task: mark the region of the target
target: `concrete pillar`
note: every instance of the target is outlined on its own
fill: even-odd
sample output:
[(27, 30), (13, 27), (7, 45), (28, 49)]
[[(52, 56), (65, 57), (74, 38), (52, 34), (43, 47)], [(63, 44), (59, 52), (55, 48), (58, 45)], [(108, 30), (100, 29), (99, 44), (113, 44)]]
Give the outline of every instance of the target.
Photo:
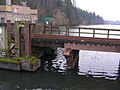
[(67, 60), (67, 69), (73, 69), (75, 66), (79, 58), (79, 51), (77, 50), (70, 50), (72, 51), (68, 50), (71, 52), (67, 55), (65, 55), (65, 56)]

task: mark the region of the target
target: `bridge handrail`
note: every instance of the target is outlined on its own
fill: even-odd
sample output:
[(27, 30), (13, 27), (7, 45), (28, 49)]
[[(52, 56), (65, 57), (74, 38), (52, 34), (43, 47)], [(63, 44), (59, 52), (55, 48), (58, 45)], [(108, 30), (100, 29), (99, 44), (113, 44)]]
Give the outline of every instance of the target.
[[(111, 38), (109, 37), (112, 36), (116, 37), (120, 36), (120, 29), (116, 29), (104, 28), (97, 28), (83, 27), (66, 27), (67, 36), (68, 35), (70, 35), (70, 33), (75, 33), (77, 34), (78, 33), (80, 37), (81, 35), (82, 34), (91, 34), (93, 38), (94, 37), (96, 36), (94, 35), (107, 35), (106, 39), (107, 38)], [(99, 33), (95, 31), (107, 31), (105, 32), (99, 32)], [(87, 32), (85, 31), (80, 32), (82, 31), (80, 30), (88, 30)], [(73, 31), (75, 29), (79, 31), (75, 32), (77, 31)], [(91, 31), (93, 32), (88, 32), (89, 30)], [(64, 30), (63, 32), (65, 32)], [(101, 36), (100, 38), (102, 38)], [(71, 31), (72, 29), (72, 32)], [(120, 37), (119, 38), (120, 40)], [(117, 37), (117, 39), (118, 39), (118, 38)]]
[[(54, 35), (60, 35), (71, 36), (74, 35), (72, 36), (87, 37), (98, 37), (99, 35), (99, 38), (114, 38), (112, 39), (116, 38), (114, 39), (120, 39), (120, 29), (116, 29), (106, 28), (102, 28), (88, 27), (83, 26), (77, 27), (73, 27), (75, 26), (71, 27), (61, 27), (63, 28), (59, 27), (52, 27), (52, 31), (51, 29), (50, 31), (48, 27), (45, 27), (47, 28), (43, 30), (41, 34)], [(100, 37), (101, 36), (103, 37)]]
[(72, 29), (85, 29), (92, 30), (90, 29), (94, 30), (92, 29), (99, 30), (108, 30), (115, 31), (113, 30), (117, 31), (120, 31), (120, 29), (116, 29), (104, 28), (100, 28), (88, 27), (84, 27), (80, 26), (82, 27), (67, 27), (65, 28)]

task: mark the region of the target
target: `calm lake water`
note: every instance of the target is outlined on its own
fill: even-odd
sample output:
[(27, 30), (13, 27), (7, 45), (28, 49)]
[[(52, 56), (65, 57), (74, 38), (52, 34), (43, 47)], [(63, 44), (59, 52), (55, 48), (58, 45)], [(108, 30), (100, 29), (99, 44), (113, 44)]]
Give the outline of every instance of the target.
[(78, 70), (66, 70), (66, 60), (64, 56), (63, 55), (63, 48), (58, 48), (56, 57), (53, 61), (52, 59), (52, 65), (50, 66), (48, 65), (48, 61), (45, 61), (44, 66), (43, 68), (35, 72), (25, 72), (23, 71), (19, 72), (7, 70), (4, 70), (0, 69), (0, 90), (120, 90), (120, 82), (119, 77), (120, 79), (119, 65), (120, 57), (120, 53), (103, 52), (91, 51), (85, 51), (81, 50), (79, 53), (79, 58), (80, 56), (78, 63)]

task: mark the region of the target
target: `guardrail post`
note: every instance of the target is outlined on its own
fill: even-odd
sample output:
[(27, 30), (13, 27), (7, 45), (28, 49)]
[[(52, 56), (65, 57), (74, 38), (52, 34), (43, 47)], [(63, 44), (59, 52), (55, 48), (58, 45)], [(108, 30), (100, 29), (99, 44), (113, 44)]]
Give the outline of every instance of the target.
[(46, 28), (46, 24), (44, 22), (42, 25), (42, 34), (45, 34)]
[(80, 36), (80, 27), (79, 29), (79, 38)]
[(95, 37), (95, 29), (93, 29), (93, 37)]
[(68, 37), (70, 32), (70, 30), (69, 32), (69, 27), (67, 31), (68, 31)]
[(48, 22), (48, 30), (50, 35), (52, 35), (52, 23), (50, 22)]
[(107, 33), (107, 38), (109, 38), (109, 31), (110, 33), (109, 29)]

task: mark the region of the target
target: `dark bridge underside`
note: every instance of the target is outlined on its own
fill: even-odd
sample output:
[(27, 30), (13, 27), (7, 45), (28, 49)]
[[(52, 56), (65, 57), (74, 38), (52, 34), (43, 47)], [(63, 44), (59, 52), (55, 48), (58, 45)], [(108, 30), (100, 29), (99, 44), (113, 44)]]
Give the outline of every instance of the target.
[(75, 50), (85, 50), (100, 51), (115, 52), (120, 52), (120, 39), (114, 39), (100, 38), (80, 37), (74, 36), (70, 36), (54, 35), (41, 35), (33, 34), (31, 35), (32, 39), (32, 46), (38, 46), (51, 47), (55, 48), (56, 47), (60, 47), (69, 48)]

